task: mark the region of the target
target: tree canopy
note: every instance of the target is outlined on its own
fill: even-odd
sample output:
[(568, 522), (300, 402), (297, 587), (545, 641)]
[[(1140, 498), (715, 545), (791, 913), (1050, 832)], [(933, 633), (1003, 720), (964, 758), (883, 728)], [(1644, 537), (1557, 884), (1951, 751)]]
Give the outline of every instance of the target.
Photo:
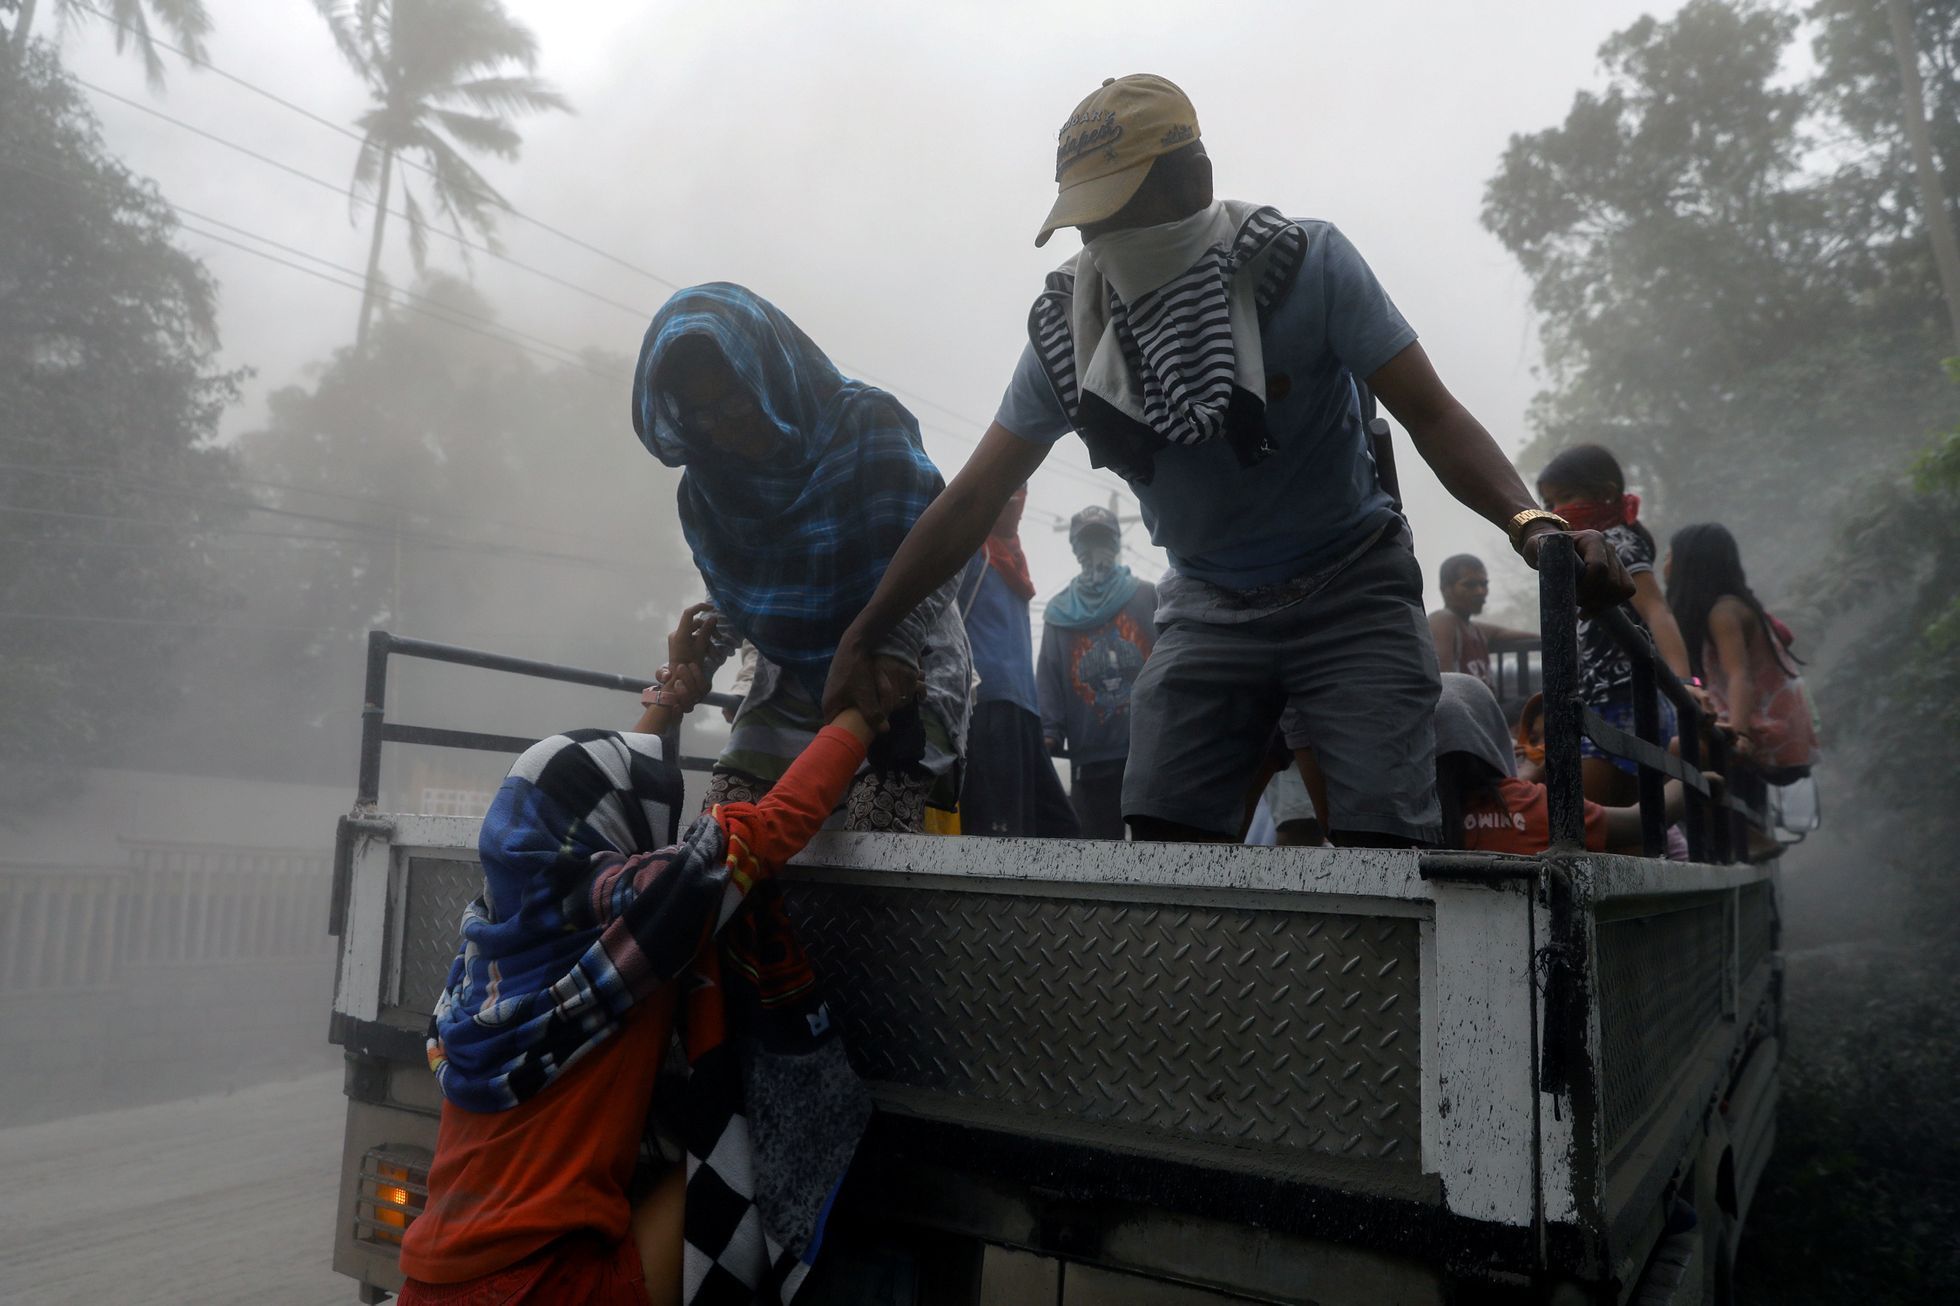
[[(1904, 148), (1882, 126), (1898, 118), (1896, 92), (1881, 104), (1889, 39), (1848, 4), (1820, 4), (1815, 29), (1824, 71), (1814, 83), (1794, 81), (1787, 68), (1804, 25), (1789, 11), (1728, 0), (1690, 0), (1671, 21), (1642, 18), (1601, 47), (1606, 88), (1578, 93), (1563, 124), (1513, 138), (1487, 190), (1484, 221), (1525, 268), (1540, 317), (1546, 387), (1534, 402), (1526, 471), (1561, 446), (1589, 441), (1615, 449), (1660, 516), (1674, 523), (1721, 518), (1748, 540), (1774, 588), (1814, 560), (1830, 511), (1850, 498), (1873, 468), (1896, 463), (1953, 403), (1937, 367), (1946, 347), (1945, 317), (1910, 182), (1874, 163), (1874, 155)], [(1932, 65), (1947, 103), (1960, 95), (1949, 57)]]
[[(1914, 923), (1950, 934), (1960, 913), (1960, 890), (1947, 868), (1951, 849), (1960, 838), (1960, 812), (1951, 794), (1956, 753), (1960, 753), (1960, 419), (1911, 458), (1899, 461), (1855, 501), (1834, 535), (1832, 561), (1816, 570), (1801, 591), (1804, 615), (1815, 627), (1849, 632), (1830, 661), (1819, 693), (1832, 744), (1844, 755), (1834, 774), (1856, 778), (1855, 801), (1839, 805), (1849, 833), (1835, 843), (1858, 848), (1906, 886), (1914, 902), (1938, 909), (1914, 914)], [(1947, 365), (1955, 389), (1960, 391), (1960, 359)]]
[[(142, 61), (151, 87), (160, 89), (166, 80), (162, 54), (152, 28), (154, 23), (166, 29), (180, 48), (193, 57), (203, 58), (203, 38), (210, 33), (211, 24), (203, 0), (52, 0), (60, 31), (98, 21), (112, 26), (115, 51), (133, 49)], [(0, 36), (0, 58), (9, 69), (17, 69), (25, 61), (34, 35), (39, 0), (0, 0), (0, 13), (11, 14), (10, 25)]]
[[(367, 348), (343, 347), (311, 381), (274, 391), (264, 423), (239, 441), (241, 464), (272, 508), (313, 518), (302, 538), (276, 539), (237, 559), (232, 582), (245, 597), (242, 620), (257, 628), (197, 671), (220, 716), (198, 730), (208, 750), (245, 737), (258, 766), (282, 774), (342, 783), (352, 775), (365, 637), (370, 629), (645, 675), (658, 665), (666, 621), (700, 590), (672, 511), (674, 475), (640, 450), (623, 415), (631, 360), (595, 352), (572, 364), (541, 363), (514, 344), (453, 327), (443, 310), (494, 322), (494, 310), (464, 282), (438, 276), (417, 285), (419, 312), (382, 312)], [(594, 715), (592, 696), (566, 698), (547, 686), (412, 664), (400, 673), (410, 720), (442, 715), (479, 729), (551, 731), (572, 725), (632, 723)]]
[(113, 755), (119, 733), (178, 700), (173, 655), (227, 602), (215, 529), (234, 521), (233, 458), (213, 445), (221, 412), (234, 395), (236, 376), (215, 369), (214, 285), (201, 263), (175, 246), (176, 216), (154, 187), (106, 154), (96, 121), (45, 45), (36, 47), (0, 92), (0, 411), (7, 415), (0, 453), (0, 613), (0, 793), (18, 802), (62, 765)]

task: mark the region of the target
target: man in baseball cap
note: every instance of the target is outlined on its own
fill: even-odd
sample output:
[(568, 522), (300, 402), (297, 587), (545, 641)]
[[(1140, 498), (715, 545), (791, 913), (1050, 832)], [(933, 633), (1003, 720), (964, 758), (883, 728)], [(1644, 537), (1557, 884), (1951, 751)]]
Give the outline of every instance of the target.
[[(1322, 814), (1337, 844), (1433, 844), (1441, 834), (1433, 768), (1438, 673), (1407, 525), (1376, 469), (1365, 427), (1370, 391), (1407, 427), (1417, 450), (1454, 496), (1501, 529), (1529, 565), (1544, 532), (1570, 529), (1541, 508), (1484, 427), (1448, 393), (1409, 326), (1361, 255), (1336, 226), (1213, 195), (1212, 166), (1189, 97), (1164, 77), (1140, 74), (1106, 80), (1064, 119), (1057, 140), (1055, 200), (1035, 239), (1076, 226), (1084, 248), (1049, 275), (1029, 315), (1029, 338), (993, 422), (965, 467), (916, 523), (838, 648), (825, 693), (827, 710), (876, 695), (869, 661), (887, 631), (974, 553), (1004, 504), (1065, 434), (1079, 433), (1094, 464), (1122, 475), (1139, 501), (1143, 521), (1173, 565), (1157, 589), (1158, 640), (1133, 688), (1122, 809), (1136, 838), (1235, 839), (1249, 785), (1283, 714), (1285, 744), (1319, 759), (1331, 810)], [(1623, 566), (1597, 533), (1577, 532), (1583, 605), (1615, 604), (1632, 593)]]
[(1148, 73), (1104, 80), (1103, 86), (1084, 100), (1063, 124), (1058, 140), (1055, 176), (1060, 191), (1034, 242), (1043, 247), (1057, 228), (1102, 223), (1116, 216), (1140, 189), (1157, 158), (1200, 139), (1195, 109), (1181, 90), (1168, 80)]

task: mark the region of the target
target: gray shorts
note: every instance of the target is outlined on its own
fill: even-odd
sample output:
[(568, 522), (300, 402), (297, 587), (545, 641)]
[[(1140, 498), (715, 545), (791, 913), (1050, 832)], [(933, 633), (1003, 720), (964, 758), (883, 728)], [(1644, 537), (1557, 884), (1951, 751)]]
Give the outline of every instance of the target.
[(1326, 779), (1332, 831), (1374, 833), (1433, 843), (1440, 839), (1440, 813), (1435, 791), (1433, 716), (1439, 693), (1437, 665), (1422, 601), (1422, 576), (1404, 531), (1391, 530), (1310, 596), (1277, 611), (1235, 626), (1176, 619), (1162, 630), (1131, 694), (1131, 752), (1122, 794), (1125, 817), (1152, 817), (1236, 837), (1247, 796), (1274, 726), (1283, 719), (1287, 746), (1313, 748)]

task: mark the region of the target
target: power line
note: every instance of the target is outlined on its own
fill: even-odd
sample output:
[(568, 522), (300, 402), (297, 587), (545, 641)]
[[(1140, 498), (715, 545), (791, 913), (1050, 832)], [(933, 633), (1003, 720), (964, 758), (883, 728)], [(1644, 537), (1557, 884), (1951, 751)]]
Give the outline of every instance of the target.
[[(363, 522), (246, 501), (212, 499), (197, 488), (145, 477), (146, 487), (154, 492), (188, 499), (211, 507), (264, 513), (323, 524), (363, 527), (385, 527), (383, 523)], [(343, 492), (320, 491), (289, 483), (238, 477), (241, 482), (302, 493), (315, 493), (393, 512), (422, 512), (366, 496)], [(120, 474), (120, 469), (109, 467), (79, 467), (59, 468), (17, 463), (0, 463), (0, 470), (92, 480), (103, 473)], [(1051, 509), (1030, 503), (1024, 511), (1053, 523), (1065, 523), (1066, 519)], [(607, 547), (630, 545), (630, 541), (564, 532), (556, 532)], [(484, 521), (475, 515), (433, 513), (461, 520)], [(486, 522), (514, 529), (526, 529), (517, 523)]]
[[(134, 100), (78, 78), (77, 83), (94, 92), (301, 179), (408, 222), (408, 214), (385, 207), (385, 202), (354, 195), (339, 185)], [(467, 249), (482, 253), (641, 320), (651, 316), (647, 310), (619, 301), (437, 226), (425, 226), (428, 230)], [(837, 359), (841, 368), (863, 379), (936, 410), (956, 420), (984, 430), (987, 424), (921, 393), (852, 364), (849, 360)], [(537, 227), (673, 290), (682, 289), (679, 283), (630, 262), (506, 205), (503, 209)], [(209, 64), (200, 64), (356, 141), (360, 136)], [(1126, 488), (1096, 475), (1071, 468), (1044, 469), (1108, 491), (1122, 491)], [(942, 435), (976, 448), (980, 438), (939, 431)], [(421, 172), (430, 172), (409, 160), (402, 161)]]
[[(495, 319), (410, 291), (384, 286), (379, 294), (398, 296), (404, 302), (392, 305), (441, 319), (456, 318), (452, 326), (474, 321), (500, 334), (475, 333), (510, 343), (526, 341), (556, 353), (552, 355), (537, 355), (562, 366), (574, 367), (613, 380), (582, 361), (577, 350), (508, 326)], [(219, 226), (275, 249), (354, 278), (364, 279), (365, 273), (226, 221), (174, 204), (176, 214)], [(361, 286), (337, 281), (219, 235), (178, 222), (179, 228), (189, 234), (199, 236), (347, 288), (361, 291)], [(37, 171), (10, 159), (0, 159), (0, 165), (51, 183), (75, 186), (86, 185), (84, 180)]]
[(658, 577), (687, 579), (695, 574), (689, 568), (635, 563), (630, 560), (579, 555), (412, 531), (397, 533), (377, 524), (326, 518), (315, 519), (333, 522), (366, 532), (362, 535), (331, 537), (326, 535), (274, 532), (234, 525), (160, 521), (107, 514), (0, 504), (0, 512), (67, 520), (109, 522), (198, 535), (208, 533), (306, 540), (339, 545), (387, 547), (399, 542), (402, 546), (435, 551), (463, 551), (479, 556), (493, 556), (569, 564), (648, 579)]
[[(567, 363), (578, 362), (578, 352), (570, 347), (510, 327), (495, 318), (450, 305), (431, 297), (403, 289), (389, 291), (410, 301), (430, 306), (431, 310), (489, 326), (514, 339), (526, 341), (563, 354)], [(177, 205), (178, 213), (204, 223), (220, 227), (265, 245), (349, 276), (364, 278), (365, 273), (217, 218)]]
[[(425, 507), (411, 507), (371, 496), (234, 474), (226, 479), (237, 484), (309, 495), (364, 505), (400, 515), (441, 518), (506, 530), (516, 530), (556, 536), (609, 549), (631, 548), (640, 542), (626, 537), (604, 537), (558, 528), (485, 517), (478, 513), (449, 512)], [(105, 475), (129, 479), (129, 470), (110, 464), (58, 468), (24, 463), (0, 463), (0, 470), (95, 481)], [(196, 488), (150, 476), (136, 476), (136, 488), (198, 493)], [(292, 514), (292, 510), (276, 509), (267, 505), (257, 505), (251, 510)], [(346, 524), (346, 519), (322, 518), (337, 524)], [(0, 437), (25, 441), (24, 437), (9, 434)], [(33, 442), (52, 448), (54, 442)]]
[[(194, 627), (213, 632), (269, 632), (364, 637), (370, 629), (364, 625), (309, 625), (273, 623), (219, 622), (190, 618), (133, 617), (35, 612), (0, 611), (0, 621), (40, 621), (49, 623), (180, 628)], [(442, 631), (443, 638), (482, 640), (538, 640), (550, 633), (531, 628), (498, 631), (463, 629)]]
[[(400, 292), (381, 287), (377, 292), (389, 306), (420, 315), (470, 333), (494, 340), (537, 358), (562, 366), (576, 369), (605, 380), (618, 379), (579, 360), (559, 357), (526, 345), (520, 340), (496, 331), (488, 330), (409, 303), (387, 298)], [(358, 294), (367, 294), (365, 286), (340, 280), (314, 269), (217, 234), (185, 225), (185, 232), (219, 243)]]
[[(76, 547), (145, 550), (155, 550), (154, 542), (46, 536), (0, 536), (0, 544), (67, 549)], [(239, 528), (226, 530), (227, 534), (253, 535), (259, 537), (362, 547), (383, 547), (387, 541), (367, 540), (293, 532), (266, 531)], [(199, 549), (229, 552), (243, 552), (260, 550), (262, 546), (251, 544), (224, 545), (206, 542), (198, 545)]]
[[(376, 200), (352, 194), (339, 185), (194, 125), (172, 115), (78, 78), (77, 83), (100, 95), (158, 119), (271, 167), (375, 209), (404, 221), (410, 220), (406, 213), (387, 208), (384, 200)], [(425, 226), (428, 230), (467, 249), (482, 253), (591, 299), (629, 314), (638, 319), (650, 316), (645, 310), (612, 298), (514, 258), (490, 246), (471, 241), (457, 234), (435, 226)], [(311, 254), (249, 232), (244, 233), (268, 245), (362, 278), (363, 285), (349, 286), (308, 268), (299, 267), (258, 250), (242, 246), (208, 232), (192, 232), (257, 256), (351, 290), (365, 293), (365, 275)], [(359, 135), (216, 66), (167, 45), (173, 52), (267, 99), (354, 140), (362, 140)], [(929, 397), (840, 359), (839, 364), (857, 376), (939, 411), (963, 423), (984, 428), (985, 424)], [(505, 205), (503, 209), (542, 229), (669, 288), (680, 289), (679, 284)], [(1042, 469), (1109, 492), (1123, 489), (1091, 472), (1085, 473), (1073, 468), (1057, 467)], [(955, 440), (970, 447), (978, 447), (979, 438), (931, 427), (941, 437)], [(540, 339), (501, 325), (497, 329), (513, 336), (534, 340)], [(203, 220), (238, 231), (244, 231), (222, 220), (191, 214)], [(413, 161), (404, 159), (405, 164), (429, 175), (434, 175)], [(573, 353), (567, 347), (540, 341), (547, 348)], [(571, 364), (598, 375), (594, 370), (581, 364)], [(405, 308), (417, 312), (411, 304), (400, 304)]]
[[(405, 212), (386, 208), (383, 202), (350, 193), (342, 186), (177, 118), (169, 114), (76, 77), (76, 83), (97, 94), (151, 116), (290, 175), (406, 222), (411, 220)], [(639, 318), (649, 316), (642, 309), (622, 302), (514, 258), (490, 246), (478, 243), (439, 226), (420, 224), (428, 232), (472, 251), (481, 253), (591, 299)]]
[[(190, 63), (363, 146), (367, 140), (361, 134), (218, 66), (198, 55), (168, 44), (145, 33), (152, 45), (177, 55)], [(596, 256), (673, 290), (683, 289), (681, 285), (518, 209), (498, 197), (487, 195), (480, 197), (509, 215)], [(70, 0), (75, 6), (115, 25), (135, 30), (135, 25), (79, 0)], [(397, 155), (397, 162), (434, 180), (441, 180), (435, 171), (411, 159)]]
[(215, 631), (234, 630), (250, 630), (319, 633), (354, 633), (354, 628), (347, 627), (286, 625), (257, 625), (218, 623), (189, 618), (180, 619), (116, 617), (98, 615), (0, 611), (0, 620), (30, 620), (59, 623), (100, 624), (131, 626), (197, 627)]

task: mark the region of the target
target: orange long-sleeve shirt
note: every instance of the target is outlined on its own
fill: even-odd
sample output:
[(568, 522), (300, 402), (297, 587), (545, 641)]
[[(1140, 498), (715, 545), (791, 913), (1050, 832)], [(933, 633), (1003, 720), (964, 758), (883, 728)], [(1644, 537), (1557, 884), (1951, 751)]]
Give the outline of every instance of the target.
[[(457, 1283), (504, 1269), (571, 1231), (589, 1229), (614, 1242), (625, 1235), (631, 1217), (627, 1192), (661, 1059), (669, 1045), (675, 1012), (675, 983), (641, 1000), (616, 1036), (586, 1056), (537, 1097), (507, 1111), (477, 1114), (444, 1102), (429, 1183), (430, 1202), (404, 1235), (400, 1264), (408, 1277), (430, 1284)], [(756, 804), (725, 804), (714, 813), (729, 841), (730, 854), (768, 875), (801, 850), (833, 811), (865, 756), (865, 745), (848, 731), (832, 725), (821, 732), (769, 793)]]

